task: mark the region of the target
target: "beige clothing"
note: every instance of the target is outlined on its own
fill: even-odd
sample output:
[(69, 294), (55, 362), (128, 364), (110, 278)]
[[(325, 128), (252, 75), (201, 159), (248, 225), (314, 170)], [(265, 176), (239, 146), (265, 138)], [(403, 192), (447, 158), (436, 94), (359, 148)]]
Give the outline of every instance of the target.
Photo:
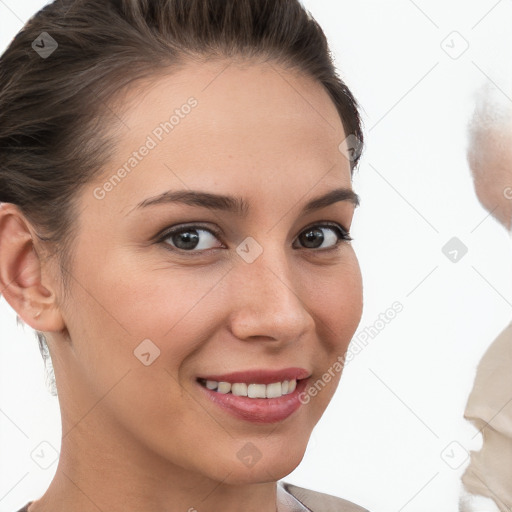
[[(352, 503), (337, 497), (303, 488), (281, 481), (278, 484), (278, 512), (300, 512), (304, 511), (317, 512), (368, 512), (368, 511)], [(307, 508), (282, 508), (282, 504), (280, 501), (280, 488), (285, 490), (288, 495), (306, 507)], [(289, 500), (287, 506), (293, 506)]]
[(481, 450), (477, 452), (472, 451), (470, 462), (461, 480), (469, 493), (490, 498), (495, 502), (501, 512), (510, 512), (512, 508), (512, 322), (500, 334), (485, 353), (478, 367), (473, 389), (468, 400), (464, 416), (474, 424), (483, 434), (483, 444)]

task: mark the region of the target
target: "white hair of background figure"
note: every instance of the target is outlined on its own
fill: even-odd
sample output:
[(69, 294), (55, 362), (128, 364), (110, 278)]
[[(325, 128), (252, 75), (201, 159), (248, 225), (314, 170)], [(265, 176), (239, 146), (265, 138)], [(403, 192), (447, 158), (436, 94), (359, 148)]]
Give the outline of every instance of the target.
[(482, 205), (501, 223), (510, 231), (512, 227), (512, 100), (488, 81), (477, 91), (475, 102), (476, 106), (468, 126), (468, 140), (467, 157), (474, 181), (476, 194)]

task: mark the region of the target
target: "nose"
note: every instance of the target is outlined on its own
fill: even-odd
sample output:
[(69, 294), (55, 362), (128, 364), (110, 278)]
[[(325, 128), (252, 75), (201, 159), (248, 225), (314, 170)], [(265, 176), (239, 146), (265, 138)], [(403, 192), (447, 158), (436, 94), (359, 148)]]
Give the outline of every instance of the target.
[(306, 297), (302, 297), (299, 292), (300, 286), (297, 286), (297, 276), (292, 275), (283, 255), (271, 257), (267, 251), (255, 261), (249, 264), (243, 261), (238, 262), (237, 268), (232, 273), (235, 291), (231, 294), (232, 304), (232, 311), (230, 317), (230, 328), (234, 336), (241, 340), (254, 341), (272, 341), (276, 347), (298, 342), (303, 336), (314, 328), (314, 320), (305, 303)]

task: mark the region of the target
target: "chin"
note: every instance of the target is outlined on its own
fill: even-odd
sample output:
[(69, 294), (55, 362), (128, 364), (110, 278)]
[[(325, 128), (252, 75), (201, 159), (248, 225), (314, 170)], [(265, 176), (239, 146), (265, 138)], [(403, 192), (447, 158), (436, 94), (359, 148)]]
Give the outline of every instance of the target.
[(290, 445), (282, 445), (281, 449), (272, 451), (270, 456), (264, 456), (250, 468), (237, 466), (231, 476), (239, 483), (261, 483), (280, 480), (288, 475), (296, 469), (303, 459), (305, 453), (306, 447), (294, 445), (294, 449), (290, 450)]
[[(302, 443), (295, 442), (292, 450), (289, 444), (282, 443), (277, 449), (273, 447), (269, 446), (261, 450), (261, 458), (256, 457), (251, 460), (244, 461), (241, 455), (241, 460), (237, 457), (225, 459), (221, 462), (221, 454), (209, 461), (208, 477), (229, 485), (239, 485), (264, 483), (277, 481), (283, 478), (295, 470), (302, 460), (304, 456), (307, 443), (302, 447)], [(203, 463), (203, 472), (206, 467)]]
[(295, 464), (291, 464), (289, 460), (268, 461), (264, 464), (261, 460), (251, 468), (242, 468), (238, 467), (226, 478), (221, 477), (221, 481), (226, 484), (233, 485), (258, 484), (271, 482), (275, 482), (284, 478), (295, 470), (303, 458), (303, 453)]

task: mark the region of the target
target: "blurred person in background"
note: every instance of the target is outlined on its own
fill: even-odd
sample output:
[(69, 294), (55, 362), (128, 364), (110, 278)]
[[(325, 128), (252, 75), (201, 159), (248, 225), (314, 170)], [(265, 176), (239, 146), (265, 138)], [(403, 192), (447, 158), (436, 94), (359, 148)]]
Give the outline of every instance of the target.
[[(464, 415), (483, 435), (483, 443), (480, 450), (472, 452), (470, 462), (462, 477), (463, 491), (460, 500), (460, 512), (512, 512), (512, 321), (501, 332), (487, 350), (478, 366), (473, 388), (469, 396)], [(486, 84), (478, 93), (475, 111), (469, 125), (469, 142), (467, 155), (473, 178), (477, 196), (482, 205), (511, 233), (512, 221), (512, 101), (497, 89)]]

